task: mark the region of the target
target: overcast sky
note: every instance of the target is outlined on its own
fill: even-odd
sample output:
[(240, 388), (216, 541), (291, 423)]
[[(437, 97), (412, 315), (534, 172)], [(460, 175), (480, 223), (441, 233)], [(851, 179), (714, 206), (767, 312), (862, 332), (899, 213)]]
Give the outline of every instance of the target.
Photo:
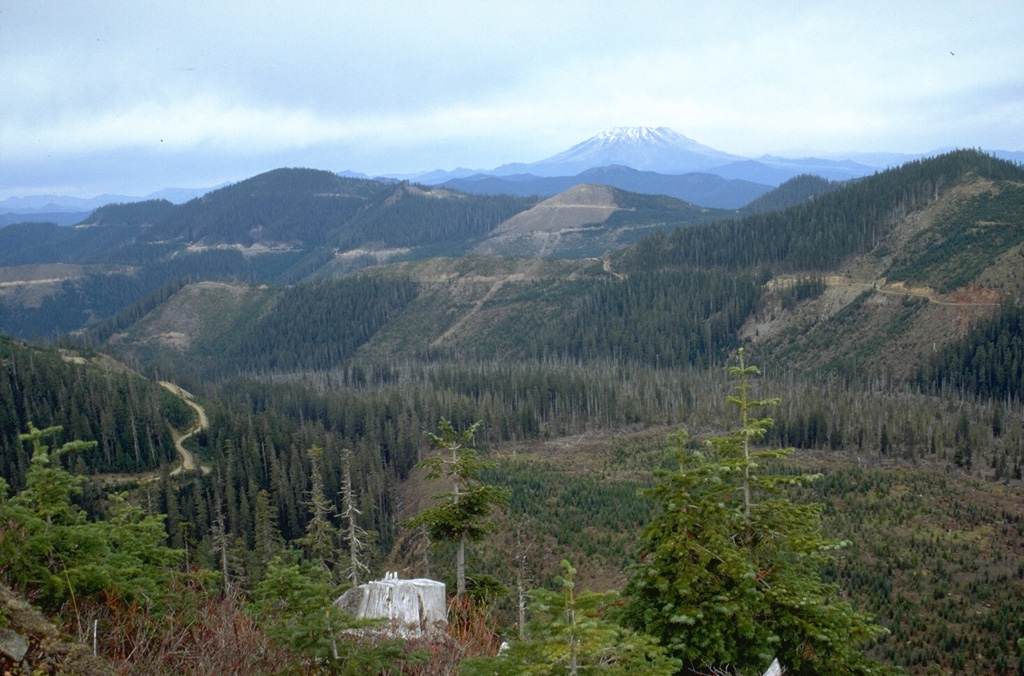
[(372, 175), (464, 167), (489, 169), (504, 163), (541, 160), (613, 126), (665, 126), (721, 151), (748, 156), (877, 151), (920, 153), (953, 146), (1024, 151), (1024, 2), (950, 1), (652, 2), (332, 0), (326, 1), (0, 0), (0, 197), (51, 192), (89, 197), (102, 193), (141, 195), (167, 186), (207, 187), (285, 165), (357, 171)]

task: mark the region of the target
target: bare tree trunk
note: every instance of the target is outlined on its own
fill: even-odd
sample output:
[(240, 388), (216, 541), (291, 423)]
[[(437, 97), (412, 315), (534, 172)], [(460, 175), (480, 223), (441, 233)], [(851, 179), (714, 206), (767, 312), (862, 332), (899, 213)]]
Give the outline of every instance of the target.
[(515, 549), (518, 619), (518, 637), (521, 641), (526, 639), (526, 614), (528, 597), (526, 591), (526, 566), (528, 549), (523, 538), (524, 522), (516, 519), (514, 534), (515, 540)]
[(348, 450), (343, 453), (343, 471), (341, 491), (342, 501), (342, 516), (346, 521), (346, 527), (344, 531), (344, 537), (349, 550), (349, 568), (347, 576), (354, 586), (358, 586), (360, 569), (369, 573), (368, 567), (360, 561), (359, 557), (365, 546), (364, 540), (366, 533), (358, 526), (356, 518), (361, 512), (354, 506), (355, 498), (351, 480), (351, 454)]
[(460, 539), (458, 544), (457, 559), (457, 597), (461, 599), (466, 594), (465, 565), (465, 553), (466, 537), (464, 534)]
[[(466, 591), (465, 572), (465, 549), (466, 537), (464, 533), (459, 540), (457, 554), (457, 598), (461, 600), (464, 596)], [(454, 481), (454, 488), (453, 492), (455, 505), (459, 504), (460, 493), (459, 478)], [(458, 452), (459, 444), (453, 448), (452, 455), (452, 463), (453, 467), (457, 464), (458, 458)]]

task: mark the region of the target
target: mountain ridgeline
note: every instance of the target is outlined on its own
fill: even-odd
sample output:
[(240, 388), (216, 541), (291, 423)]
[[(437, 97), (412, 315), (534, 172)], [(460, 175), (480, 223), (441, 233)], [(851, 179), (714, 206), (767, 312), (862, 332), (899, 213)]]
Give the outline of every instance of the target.
[[(801, 360), (787, 359), (793, 368), (828, 366), (850, 375), (885, 358), (901, 362), (906, 378), (925, 352), (896, 353), (877, 334), (906, 332), (911, 327), (925, 335), (929, 323), (941, 322), (942, 312), (983, 313), (1002, 299), (1011, 301), (1020, 294), (1012, 254), (1024, 239), (1020, 229), (1022, 169), (969, 150), (870, 176), (845, 185), (816, 184), (827, 191), (797, 205), (656, 234), (599, 262), (591, 259), (553, 261), (486, 257), (429, 260), (382, 266), (355, 278), (290, 291), (307, 297), (277, 305), (286, 318), (306, 307), (328, 306), (312, 299), (317, 294), (333, 297), (360, 328), (356, 343), (328, 311), (318, 314), (329, 332), (312, 331), (294, 343), (289, 330), (264, 328), (299, 321), (273, 318), (279, 310), (244, 311), (235, 330), (246, 348), (218, 349), (218, 363), (228, 371), (299, 367), (298, 356), (285, 361), (267, 356), (269, 352), (336, 355), (328, 361), (318, 358), (316, 369), (340, 367), (349, 359), (446, 359), (461, 355), (483, 360), (508, 358), (615, 359), (665, 366), (719, 364), (746, 339), (765, 357), (792, 354), (796, 340), (805, 354)], [(665, 221), (680, 213), (672, 203), (659, 210), (657, 198), (617, 194), (608, 221), (630, 228), (640, 222)], [(144, 343), (149, 351), (173, 327), (160, 323), (160, 329), (137, 326), (116, 347), (127, 355)], [(971, 284), (989, 289), (979, 301), (946, 296)], [(835, 335), (864, 338), (857, 349), (837, 345)], [(800, 310), (816, 303), (825, 309), (808, 318)], [(270, 347), (259, 335), (281, 336), (281, 345)], [(946, 253), (939, 258), (912, 253), (923, 248)], [(909, 231), (906, 222), (928, 220), (928, 227)], [(183, 361), (207, 363), (197, 352)], [(560, 202), (551, 211), (572, 211)], [(360, 318), (369, 313), (378, 318), (369, 323)], [(914, 292), (911, 283), (927, 285)]]
[[(1021, 182), (1024, 178), (1024, 168), (974, 151), (960, 151), (925, 160), (917, 160), (875, 175), (846, 183), (843, 187), (782, 211), (771, 211), (728, 222), (676, 231), (673, 235), (649, 240), (622, 255), (629, 266), (646, 268), (672, 266), (720, 267), (732, 269), (748, 269), (764, 266), (781, 271), (824, 271), (836, 269), (850, 256), (871, 251), (889, 235), (904, 216), (939, 198), (948, 189), (971, 174), (998, 182)], [(1010, 196), (1008, 201), (1017, 202), (1017, 196)]]
[[(12, 335), (52, 337), (124, 310), (132, 301), (176, 279), (241, 281), (251, 283), (295, 283), (325, 268), (338, 274), (399, 255), (412, 258), (462, 251), (504, 220), (536, 203), (534, 199), (503, 196), (474, 196), (410, 185), (346, 178), (324, 171), (285, 168), (249, 179), (176, 206), (164, 200), (102, 206), (80, 225), (69, 228), (49, 224), (23, 223), (0, 229), (0, 263), (11, 283), (0, 300), (0, 330)], [(41, 266), (57, 263), (75, 265), (54, 276)]]
[[(97, 209), (82, 223), (72, 228), (25, 222), (0, 229), (0, 269), (7, 286), (0, 290), (0, 329), (12, 335), (52, 337), (121, 312), (134, 300), (178, 279), (283, 284), (340, 275), (383, 262), (463, 254), (489, 237), (502, 223), (536, 205), (539, 198), (502, 195), (473, 195), (409, 184), (338, 177), (330, 172), (302, 169), (280, 169), (263, 174), (176, 206), (165, 200), (109, 205)], [(543, 242), (529, 241), (490, 247), (494, 252), (576, 257), (597, 254), (632, 243), (648, 232), (728, 215), (665, 197), (637, 195), (618, 191), (619, 213), (607, 224), (561, 234), (545, 233)], [(65, 265), (58, 273), (49, 265)], [(546, 241), (554, 235), (557, 245)]]
[[(64, 424), (72, 435), (102, 442), (92, 455), (59, 460), (85, 473), (162, 471), (133, 496), (165, 515), (166, 540), (241, 589), (255, 589), (286, 542), (300, 550), (318, 521), (311, 496), (323, 494), (334, 511), (346, 484), (356, 497), (357, 521), (374, 542), (369, 567), (443, 577), (455, 550), (399, 526), (437, 492), (415, 467), (439, 418), (464, 431), (479, 421), (480, 452), (496, 462), (484, 479), (511, 490), (497, 533), (468, 557), (479, 578), (515, 588), (517, 578), (548, 582), (564, 557), (578, 566), (580, 587), (622, 588), (653, 504), (636, 490), (651, 486), (656, 470), (676, 467), (666, 453), (665, 433), (686, 425), (695, 451), (729, 425), (728, 376), (739, 347), (765, 370), (751, 397), (781, 396), (763, 446), (793, 446), (798, 452), (776, 467), (782, 475), (825, 474), (824, 480), (790, 493), (795, 499), (820, 501), (825, 535), (856, 543), (823, 568), (824, 577), (893, 632), (870, 655), (920, 675), (940, 669), (996, 675), (1024, 663), (1022, 612), (1024, 524), (1019, 505), (1024, 457), (1021, 302), (1024, 297), (1024, 168), (966, 149), (842, 183), (801, 175), (741, 210), (718, 210), (605, 186), (581, 185), (552, 198), (492, 197), (301, 170), (272, 171), (179, 206), (160, 201), (100, 208), (82, 226), (31, 239), (32, 225), (0, 229), (0, 324), (59, 338), (58, 349), (0, 340), (0, 414), (4, 475), (13, 486), (24, 480), (28, 456), (15, 439), (28, 425)], [(203, 403), (211, 424), (188, 442), (208, 471), (171, 476), (171, 431), (189, 425), (191, 410), (153, 381), (177, 381)], [(101, 510), (95, 483), (78, 500), (90, 513)], [(515, 615), (510, 600), (492, 606), (502, 622)], [(341, 563), (320, 562), (333, 574)]]

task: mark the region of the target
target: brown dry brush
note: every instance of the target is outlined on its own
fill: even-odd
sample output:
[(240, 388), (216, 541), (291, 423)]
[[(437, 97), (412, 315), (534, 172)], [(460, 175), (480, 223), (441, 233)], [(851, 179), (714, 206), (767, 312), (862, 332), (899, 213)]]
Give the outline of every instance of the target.
[(174, 606), (158, 609), (145, 607), (137, 601), (109, 595), (64, 614), (69, 623), (66, 629), (88, 645), (93, 645), (94, 626), (97, 652), (115, 665), (118, 673), (126, 676), (172, 674), (184, 676), (217, 674), (251, 674), (280, 672), (292, 660), (288, 652), (272, 645), (266, 635), (234, 600), (222, 598), (206, 592), (199, 584), (176, 584)]
[[(199, 581), (176, 582), (172, 593), (173, 605), (157, 609), (111, 594), (89, 601), (67, 606), (61, 614), (64, 619), (64, 630), (88, 646), (93, 646), (94, 630), (98, 654), (108, 660), (122, 676), (200, 676), (238, 674), (304, 673), (301, 660), (287, 650), (274, 645), (235, 599), (225, 598), (209, 590)], [(454, 676), (463, 659), (496, 653), (501, 642), (492, 627), (494, 619), (488, 609), (468, 599), (450, 599), (448, 631), (439, 637), (411, 639), (407, 645), (407, 651), (426, 653), (425, 661), (403, 665), (403, 676)]]
[(496, 655), (501, 641), (493, 628), (494, 620), (489, 607), (476, 603), (468, 597), (458, 598), (452, 595), (449, 599), (448, 614), (449, 622), (447, 632), (438, 637), (411, 639), (408, 644), (408, 649), (425, 651), (430, 657), (421, 663), (407, 665), (403, 670), (403, 676), (452, 676), (457, 673), (460, 661), (473, 657)]

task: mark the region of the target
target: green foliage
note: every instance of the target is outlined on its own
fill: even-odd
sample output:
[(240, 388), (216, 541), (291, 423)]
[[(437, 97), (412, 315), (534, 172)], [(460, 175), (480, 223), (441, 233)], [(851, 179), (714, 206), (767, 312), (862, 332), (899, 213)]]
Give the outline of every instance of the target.
[(566, 310), (554, 318), (534, 336), (526, 336), (518, 350), (534, 357), (552, 354), (588, 361), (608, 359), (662, 366), (706, 365), (717, 362), (738, 345), (737, 331), (760, 301), (762, 290), (753, 275), (731, 273), (717, 270), (678, 269), (656, 270), (634, 270), (627, 278), (577, 284), (575, 295), (564, 301)]
[(800, 277), (793, 285), (779, 291), (778, 295), (781, 303), (781, 307), (785, 310), (791, 310), (799, 303), (805, 300), (816, 298), (822, 295), (826, 288), (826, 283), (824, 279), (820, 277)]
[(401, 247), (479, 237), (516, 213), (532, 205), (536, 200), (506, 196), (465, 195), (411, 185), (341, 177), (327, 171), (304, 169), (277, 169), (212, 192), (178, 207), (146, 232), (145, 241), (154, 242), (166, 239), (251, 244), (257, 241), (299, 242), (306, 248), (325, 246), (346, 250), (373, 242), (390, 247)]
[(423, 460), (419, 465), (427, 470), (428, 478), (444, 478), (452, 483), (452, 491), (434, 496), (437, 503), (401, 524), (408, 528), (425, 527), (431, 540), (456, 541), (458, 546), (457, 575), (457, 596), (466, 594), (465, 565), (465, 547), (467, 542), (479, 540), (497, 528), (490, 517), (494, 508), (507, 502), (509, 490), (478, 482), (479, 473), (492, 464), (481, 460), (476, 450), (470, 446), (479, 424), (475, 422), (461, 433), (457, 432), (450, 421), (442, 417), (439, 423), (439, 434), (428, 433), (433, 447), (441, 452), (437, 455)]
[(829, 180), (816, 175), (802, 174), (788, 180), (769, 192), (753, 200), (743, 207), (742, 212), (753, 213), (787, 208), (812, 199), (818, 196), (840, 188), (843, 184), (839, 182)]
[(994, 317), (974, 323), (962, 338), (948, 345), (932, 356), (918, 374), (918, 382), (939, 391), (945, 389), (966, 391), (981, 397), (1008, 400), (1019, 400), (1024, 394), (1024, 309), (1015, 304), (1006, 303), (1002, 306)]
[(335, 542), (338, 530), (330, 520), (333, 515), (333, 506), (324, 493), (322, 466), (323, 449), (314, 445), (307, 453), (311, 464), (311, 488), (309, 492), (309, 500), (306, 504), (311, 516), (307, 526), (305, 535), (297, 541), (308, 553), (311, 558), (326, 571), (330, 571), (330, 566), (336, 559), (337, 548)]
[(331, 583), (327, 572), (319, 565), (277, 557), (268, 567), (265, 577), (255, 589), (251, 609), (261, 626), (265, 628), (272, 640), (292, 651), (297, 657), (293, 667), (297, 674), (336, 674), (347, 676), (393, 673), (397, 666), (421, 661), (423, 655), (405, 652), (405, 642), (398, 640), (373, 641), (371, 629), (379, 623), (356, 620), (340, 610), (332, 603), (339, 590)]
[(1017, 553), (1024, 544), (1024, 515), (1019, 511), (1022, 487), (997, 486), (956, 473), (930, 471), (926, 466), (889, 465), (839, 466), (829, 470), (823, 479), (799, 490), (798, 499), (824, 502), (823, 516), (827, 532), (842, 533), (854, 542), (825, 566), (823, 577), (838, 584), (892, 631), (871, 650), (872, 657), (902, 666), (910, 673), (1012, 673), (1024, 654), (1015, 644), (1024, 631), (1024, 567)]
[(74, 456), (74, 463), (84, 471), (139, 471), (157, 468), (161, 463), (173, 460), (175, 452), (167, 421), (182, 428), (191, 418), (191, 409), (161, 387), (136, 375), (88, 364), (73, 363), (71, 355), (66, 358), (55, 349), (31, 346), (0, 335), (0, 473), (16, 488), (23, 486), (29, 457), (15, 440), (32, 420), (45, 426), (62, 424), (71, 438), (92, 439), (97, 442), (99, 452)]
[(751, 418), (750, 410), (776, 401), (748, 399), (748, 378), (759, 371), (744, 364), (741, 352), (739, 367), (730, 368), (730, 374), (739, 378), (738, 394), (726, 398), (739, 409), (742, 425), (727, 436), (710, 438), (700, 450), (687, 446), (685, 430), (675, 436), (678, 470), (661, 472), (659, 483), (648, 492), (662, 507), (642, 533), (641, 554), (625, 592), (630, 599), (623, 615), (630, 625), (655, 637), (693, 673), (711, 666), (760, 673), (777, 657), (790, 674), (840, 674), (873, 673), (877, 666), (858, 653), (858, 647), (884, 631), (839, 597), (838, 588), (821, 580), (821, 567), (842, 543), (821, 536), (820, 505), (792, 503), (786, 493), (788, 487), (813, 481), (815, 475), (773, 475), (765, 472), (765, 461), (787, 456), (789, 450), (757, 450), (752, 447), (771, 427), (771, 418)]
[(92, 226), (143, 226), (161, 221), (166, 218), (174, 211), (175, 207), (171, 202), (165, 199), (156, 199), (137, 202), (108, 204), (93, 211), (85, 221)]
[(189, 283), (187, 278), (178, 278), (164, 284), (155, 290), (143, 296), (124, 309), (107, 319), (92, 325), (82, 333), (83, 342), (89, 345), (100, 345), (104, 343), (116, 333), (125, 329), (165, 302)]
[[(41, 305), (0, 303), (0, 332), (27, 338), (35, 336), (55, 337), (128, 310), (141, 298), (178, 279), (292, 283), (302, 280), (334, 261), (335, 253), (363, 247), (397, 247), (458, 248), (483, 236), (507, 218), (533, 205), (536, 199), (505, 196), (468, 195), (402, 184), (339, 177), (331, 172), (302, 169), (278, 169), (226, 187), (182, 205), (154, 201), (127, 205), (109, 205), (94, 212), (94, 228), (62, 228), (52, 224), (19, 224), (0, 229), (0, 266), (48, 263), (76, 263), (90, 266), (44, 298)], [(279, 247), (258, 256), (246, 256), (236, 248), (215, 248), (218, 244)], [(371, 255), (358, 268), (376, 262)], [(188, 246), (201, 241), (200, 251)]]
[(618, 207), (603, 224), (606, 227), (644, 226), (651, 227), (659, 227), (688, 225), (692, 223), (727, 218), (733, 215), (730, 211), (697, 206), (688, 202), (664, 195), (646, 194), (611, 188), (614, 202)]
[(418, 291), (417, 285), (406, 279), (385, 277), (354, 276), (331, 282), (299, 285), (284, 290), (273, 307), (265, 312), (218, 357), (213, 372), (258, 371), (282, 371), (298, 369), (327, 369), (339, 367), (354, 356), (357, 350), (414, 298)]
[(1001, 181), (994, 190), (968, 198), (941, 214), (932, 227), (918, 233), (910, 239), (902, 256), (892, 264), (886, 275), (889, 279), (929, 285), (941, 293), (947, 293), (970, 283), (1000, 255), (1024, 241), (1024, 185)]
[(103, 521), (94, 522), (98, 537), (105, 545), (97, 554), (96, 558), (80, 562), (82, 576), (92, 580), (92, 587), (79, 583), (75, 593), (102, 592), (129, 600), (140, 599), (165, 605), (172, 601), (166, 597), (165, 584), (184, 555), (181, 550), (168, 548), (163, 515), (146, 514), (142, 508), (129, 502), (128, 493), (122, 492), (109, 495), (108, 513)]
[[(522, 458), (512, 459), (505, 458), (481, 475), (484, 481), (506, 487), (510, 490), (507, 513), (514, 518), (520, 515), (529, 518), (529, 531), (536, 542), (553, 542), (553, 551), (582, 558), (589, 562), (588, 568), (599, 567), (616, 570), (624, 568), (632, 558), (637, 530), (651, 518), (652, 502), (644, 496), (637, 496), (638, 489), (649, 484), (629, 477), (617, 477), (610, 471), (621, 466), (619, 462), (609, 462), (600, 468), (584, 471), (554, 463)], [(503, 570), (508, 566), (507, 557), (500, 555), (495, 565)], [(545, 571), (534, 568), (536, 574), (543, 575)]]
[(494, 657), (469, 659), (462, 663), (459, 673), (468, 676), (554, 676), (564, 674), (594, 675), (598, 674), (668, 676), (675, 674), (681, 662), (665, 656), (665, 651), (650, 637), (630, 631), (609, 618), (610, 611), (618, 601), (618, 593), (576, 592), (574, 578), (577, 572), (568, 561), (563, 560), (564, 577), (557, 577), (561, 591), (537, 589), (530, 592), (532, 599), (528, 639), (513, 642)]
[(88, 596), (103, 593), (129, 599), (143, 599), (149, 602), (160, 601), (162, 584), (168, 580), (182, 552), (166, 548), (162, 516), (145, 515), (141, 509), (127, 502), (126, 493), (111, 495), (108, 520), (87, 521), (85, 513), (72, 500), (81, 493), (84, 477), (73, 475), (53, 465), (53, 460), (69, 453), (87, 451), (97, 446), (94, 442), (69, 441), (53, 452), (40, 440), (60, 432), (60, 426), (40, 430), (29, 423), (29, 433), (20, 435), (19, 440), (32, 442), (33, 454), (24, 490), (6, 500), (6, 483), (1, 484), (0, 507), (0, 569), (11, 583), (51, 609), (69, 600), (79, 601)]
[(367, 242), (381, 242), (389, 246), (406, 247), (479, 239), (512, 216), (533, 206), (538, 199), (531, 197), (515, 197), (507, 195), (470, 195), (402, 183), (397, 186), (391, 186), (352, 218), (336, 236), (335, 243), (342, 248), (349, 248)]
[(1019, 166), (973, 150), (959, 150), (936, 157), (910, 162), (899, 167), (847, 183), (841, 188), (781, 211), (767, 211), (735, 220), (680, 229), (670, 236), (653, 236), (620, 255), (621, 266), (631, 271), (668, 267), (726, 268), (751, 270), (767, 264), (777, 271), (819, 271), (833, 268), (850, 255), (870, 250), (892, 230), (896, 222), (892, 214), (921, 208), (937, 196), (939, 191), (972, 172), (993, 180), (1024, 181), (1024, 171)]

